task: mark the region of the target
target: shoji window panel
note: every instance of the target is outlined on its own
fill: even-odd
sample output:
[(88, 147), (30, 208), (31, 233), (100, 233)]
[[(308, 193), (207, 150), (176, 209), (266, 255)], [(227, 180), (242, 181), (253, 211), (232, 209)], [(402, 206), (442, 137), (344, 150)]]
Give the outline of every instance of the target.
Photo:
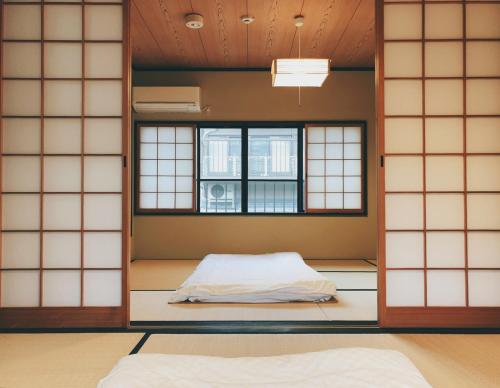
[(194, 183), (195, 161), (195, 126), (162, 126), (158, 127), (147, 125), (139, 125), (137, 129), (137, 168), (138, 190), (136, 197), (136, 208), (141, 212), (151, 212), (168, 210), (174, 212), (195, 212), (195, 187)]
[[(27, 2), (13, 0), (2, 3), (1, 70), (1, 205), (2, 225), (0, 271), (0, 314), (0, 318), (8, 318), (8, 312), (1, 312), (4, 307), (77, 307), (78, 315), (68, 318), (74, 324), (85, 322), (92, 325), (123, 325), (125, 271), (123, 264), (127, 206), (124, 191), (127, 187), (124, 158), (128, 151), (125, 123), (129, 115), (127, 102), (128, 43), (128, 21), (128, 3), (117, 1), (104, 2), (58, 1)], [(104, 307), (108, 310), (91, 309)]]
[[(425, 325), (465, 325), (482, 319), (486, 326), (499, 317), (498, 309), (486, 312), (484, 316), (473, 318), (471, 307), (500, 307), (500, 132), (500, 2), (449, 1), (445, 2), (429, 1), (396, 2), (384, 1), (378, 10), (379, 38), (378, 54), (383, 65), (378, 69), (381, 83), (379, 94), (383, 108), (380, 120), (383, 161), (381, 172), (384, 184), (384, 241), (380, 252), (385, 259), (385, 288), (385, 323), (411, 325), (411, 318), (403, 317), (401, 308), (421, 308), (419, 322)], [(445, 322), (446, 308), (461, 308), (462, 318)], [(432, 316), (434, 307), (444, 308), (442, 316)]]
[(365, 129), (363, 125), (347, 124), (343, 126), (306, 125), (306, 163), (305, 167), (306, 175), (306, 212), (343, 213), (362, 213), (365, 208)]

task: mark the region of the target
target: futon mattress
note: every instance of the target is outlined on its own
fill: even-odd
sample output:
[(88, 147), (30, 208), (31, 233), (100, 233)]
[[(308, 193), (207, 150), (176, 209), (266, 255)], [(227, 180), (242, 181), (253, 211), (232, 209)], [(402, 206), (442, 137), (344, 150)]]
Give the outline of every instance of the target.
[(422, 375), (407, 357), (397, 351), (362, 348), (341, 348), (331, 350), (300, 354), (265, 357), (251, 357), (229, 358), (187, 355), (141, 354), (123, 357), (109, 374), (98, 383), (98, 388), (142, 388), (177, 387), (190, 388), (219, 387), (335, 387), (349, 388), (360, 387), (381, 387), (385, 388), (406, 387), (418, 388), (430, 386)]
[(317, 302), (331, 300), (336, 294), (336, 288), (333, 282), (307, 265), (299, 254), (294, 252), (284, 252), (271, 254), (253, 255), (208, 254), (184, 283), (174, 293), (169, 302), (174, 303), (187, 302), (240, 303), (270, 303), (300, 301)]

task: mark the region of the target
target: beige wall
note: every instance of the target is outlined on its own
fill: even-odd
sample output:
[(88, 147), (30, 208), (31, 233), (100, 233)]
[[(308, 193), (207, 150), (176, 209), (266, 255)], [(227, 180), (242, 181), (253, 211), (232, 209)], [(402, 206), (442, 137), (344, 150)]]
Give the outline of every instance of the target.
[(374, 72), (336, 72), (328, 78), (323, 88), (302, 89), (302, 106), (298, 106), (298, 89), (272, 88), (270, 74), (266, 72), (134, 72), (133, 85), (150, 86), (200, 86), (202, 91), (202, 104), (211, 106), (210, 112), (198, 114), (170, 114), (136, 115), (135, 120), (191, 120), (196, 121), (251, 120), (285, 121), (290, 120), (304, 121), (311, 120), (367, 120), (368, 141), (368, 217), (272, 216), (134, 216), (133, 221), (133, 258), (170, 258), (174, 259), (199, 258), (210, 252), (230, 253), (253, 253), (277, 251), (299, 251), (304, 257), (325, 258), (376, 258), (376, 193), (375, 96)]

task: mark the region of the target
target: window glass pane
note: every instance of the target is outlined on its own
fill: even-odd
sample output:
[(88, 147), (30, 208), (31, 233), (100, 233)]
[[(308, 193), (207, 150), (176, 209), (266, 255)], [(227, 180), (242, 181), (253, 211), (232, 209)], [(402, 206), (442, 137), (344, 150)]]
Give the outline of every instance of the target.
[(209, 181), (209, 182), (200, 182), (200, 212), (205, 213), (230, 213), (241, 212), (241, 182), (229, 181)]
[(297, 176), (297, 128), (250, 128), (248, 131), (248, 154), (249, 178), (295, 179)]
[(225, 128), (221, 129), (209, 128), (202, 128), (200, 131), (200, 163), (201, 169), (200, 174), (201, 178), (237, 178), (241, 176), (241, 129), (235, 128)]
[(248, 183), (248, 213), (293, 213), (297, 212), (297, 182), (282, 182), (278, 181), (270, 182), (251, 182)]

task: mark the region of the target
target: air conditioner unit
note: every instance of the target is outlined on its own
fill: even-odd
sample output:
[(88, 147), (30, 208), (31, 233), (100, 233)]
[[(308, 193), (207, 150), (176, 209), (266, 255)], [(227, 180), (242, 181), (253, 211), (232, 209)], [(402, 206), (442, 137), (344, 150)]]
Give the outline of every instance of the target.
[(186, 113), (201, 112), (200, 91), (200, 87), (133, 87), (132, 105), (136, 113), (156, 113), (171, 112)]
[(204, 197), (207, 198), (207, 205), (208, 209), (213, 210), (219, 208), (219, 209), (227, 207), (229, 209), (234, 209), (235, 205), (235, 185), (232, 183), (220, 184), (222, 183), (216, 183), (208, 187), (210, 187)]

